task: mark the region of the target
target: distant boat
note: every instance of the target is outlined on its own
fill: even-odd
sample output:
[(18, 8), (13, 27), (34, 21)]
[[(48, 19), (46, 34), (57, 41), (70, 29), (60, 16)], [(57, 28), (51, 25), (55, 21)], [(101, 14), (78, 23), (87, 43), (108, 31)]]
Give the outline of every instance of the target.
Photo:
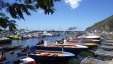
[(32, 37), (34, 38), (38, 38), (43, 37), (40, 33), (32, 33)]
[(8, 37), (8, 38), (16, 40), (19, 40), (23, 38), (19, 37), (21, 36), (16, 35), (12, 36)]
[(0, 44), (11, 43), (12, 40), (8, 38), (0, 38)]
[(28, 39), (30, 38), (26, 35), (22, 35), (21, 38), (22, 39)]
[(42, 34), (42, 36), (49, 36), (50, 37), (59, 36), (60, 34), (54, 32), (50, 33), (46, 31), (45, 30)]
[(18, 45), (14, 46), (10, 46), (2, 47), (2, 50), (7, 51), (12, 51), (16, 49), (18, 49), (22, 47), (22, 45)]

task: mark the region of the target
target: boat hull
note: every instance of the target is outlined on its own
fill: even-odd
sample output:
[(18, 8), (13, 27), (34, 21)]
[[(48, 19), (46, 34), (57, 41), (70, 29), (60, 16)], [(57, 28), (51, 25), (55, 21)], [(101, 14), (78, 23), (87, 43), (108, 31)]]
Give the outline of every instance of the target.
[(13, 41), (10, 39), (6, 39), (4, 40), (0, 40), (0, 44), (11, 43)]
[(3, 50), (7, 52), (8, 51), (12, 51), (16, 49), (18, 49), (22, 47), (21, 45), (16, 45), (18, 46), (6, 47), (2, 47)]
[[(69, 60), (75, 57), (75, 55), (71, 53), (67, 52), (62, 52), (63, 54), (67, 54), (69, 56), (40, 56), (32, 54), (28, 54), (29, 57), (33, 58), (36, 62), (36, 63), (49, 64), (58, 64), (63, 63), (63, 64), (68, 62)], [(23, 53), (22, 55), (22, 53), (18, 53), (19, 56), (26, 56), (28, 55)], [(58, 51), (53, 51), (56, 52), (60, 52)]]
[[(37, 46), (35, 47), (39, 50), (45, 50), (58, 51), (62, 51), (62, 47), (53, 47), (41, 46)], [(63, 48), (64, 51), (75, 53), (75, 54), (82, 51), (88, 50), (88, 48)]]
[(14, 36), (7, 37), (14, 40), (21, 40), (22, 38), (16, 35)]
[(39, 56), (31, 55), (27, 55), (30, 57), (36, 60), (37, 63), (44, 63), (53, 64), (54, 62), (54, 64), (59, 62), (60, 63), (67, 63), (70, 59), (75, 58), (73, 56), (65, 57), (51, 57)]

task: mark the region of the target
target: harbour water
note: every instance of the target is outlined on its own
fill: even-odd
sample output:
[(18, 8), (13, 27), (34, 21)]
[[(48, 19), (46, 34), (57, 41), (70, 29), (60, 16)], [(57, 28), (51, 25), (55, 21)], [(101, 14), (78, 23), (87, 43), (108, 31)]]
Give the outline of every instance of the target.
[[(12, 43), (9, 44), (2, 44), (2, 45), (0, 45), (1, 47), (7, 47), (7, 46), (17, 46), (17, 45), (21, 45), (26, 47), (26, 46), (30, 46), (31, 47), (31, 46), (35, 46), (37, 43), (39, 43), (39, 41), (44, 40), (44, 41), (47, 41), (47, 42), (54, 43), (56, 41), (66, 37), (69, 37), (69, 36), (77, 36), (75, 34), (64, 34), (64, 33), (61, 33), (60, 36), (54, 36), (54, 37), (40, 37), (40, 38), (29, 38), (29, 39), (24, 39), (24, 40), (12, 40)], [(16, 61), (17, 60), (21, 58), (18, 58), (18, 56), (17, 53), (19, 53), (21, 51), (21, 49), (18, 49), (18, 50), (14, 50), (14, 54), (10, 54), (9, 52), (6, 52), (5, 55), (6, 55), (6, 61), (4, 61), (5, 64), (12, 64), (12, 62)], [(90, 51), (83, 51), (81, 54), (81, 55), (76, 55), (77, 56), (77, 60), (79, 60), (79, 61), (83, 60), (85, 57), (87, 57), (87, 54), (88, 56), (92, 56), (92, 55), (88, 55), (88, 54), (92, 54), (92, 53), (90, 53)], [(104, 40), (103, 39), (101, 44), (105, 42), (105, 39)], [(81, 56), (82, 55), (82, 53), (85, 54), (86, 56), (83, 55), (83, 56)], [(102, 57), (99, 56), (99, 58), (103, 59)], [(75, 61), (75, 60), (74, 61)], [(75, 62), (76, 63), (76, 62)]]
[[(77, 36), (75, 35), (69, 34), (65, 34), (61, 33), (60, 36), (51, 37), (37, 38), (32, 38), (21, 40), (12, 40), (12, 43), (6, 44), (4, 44), (0, 45), (0, 47), (6, 47), (10, 46), (8, 47), (13, 46), (21, 45), (24, 46), (33, 46), (37, 44), (40, 40), (42, 40), (53, 43), (54, 42), (57, 40), (59, 40), (66, 37), (73, 36)], [(8, 64), (12, 64), (10, 63), (19, 59), (17, 55), (18, 52), (19, 54), (20, 50), (14, 50), (14, 54), (9, 54), (9, 52), (7, 52), (5, 53), (6, 57), (6, 61), (5, 62), (4, 60), (5, 64), (7, 63)]]

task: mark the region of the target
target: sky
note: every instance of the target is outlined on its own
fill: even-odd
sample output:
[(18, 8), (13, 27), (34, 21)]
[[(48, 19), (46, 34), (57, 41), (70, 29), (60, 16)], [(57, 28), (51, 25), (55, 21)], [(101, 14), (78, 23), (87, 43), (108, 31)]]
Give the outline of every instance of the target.
[(39, 30), (48, 30), (52, 29), (59, 30), (66, 30), (70, 27), (74, 27), (78, 28), (75, 30), (85, 30), (86, 28), (91, 26), (96, 23), (101, 21), (110, 16), (113, 15), (113, 0), (60, 0), (60, 2), (56, 2), (55, 5), (55, 9), (56, 9), (54, 14), (50, 15), (45, 15), (41, 9), (37, 10), (37, 12), (31, 12), (31, 16), (24, 15), (25, 19), (26, 20), (16, 20), (17, 22), (18, 28), (21, 29)]

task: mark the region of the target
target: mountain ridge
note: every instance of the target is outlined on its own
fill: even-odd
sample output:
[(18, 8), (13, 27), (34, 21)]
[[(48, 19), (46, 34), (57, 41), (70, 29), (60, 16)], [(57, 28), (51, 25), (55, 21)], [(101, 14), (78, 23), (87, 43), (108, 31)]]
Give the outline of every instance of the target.
[(99, 22), (98, 22), (91, 26), (85, 29), (87, 30), (84, 31), (89, 31), (89, 32), (93, 31), (97, 30), (96, 31), (100, 32), (105, 31), (109, 32), (113, 31), (113, 15), (109, 17)]

